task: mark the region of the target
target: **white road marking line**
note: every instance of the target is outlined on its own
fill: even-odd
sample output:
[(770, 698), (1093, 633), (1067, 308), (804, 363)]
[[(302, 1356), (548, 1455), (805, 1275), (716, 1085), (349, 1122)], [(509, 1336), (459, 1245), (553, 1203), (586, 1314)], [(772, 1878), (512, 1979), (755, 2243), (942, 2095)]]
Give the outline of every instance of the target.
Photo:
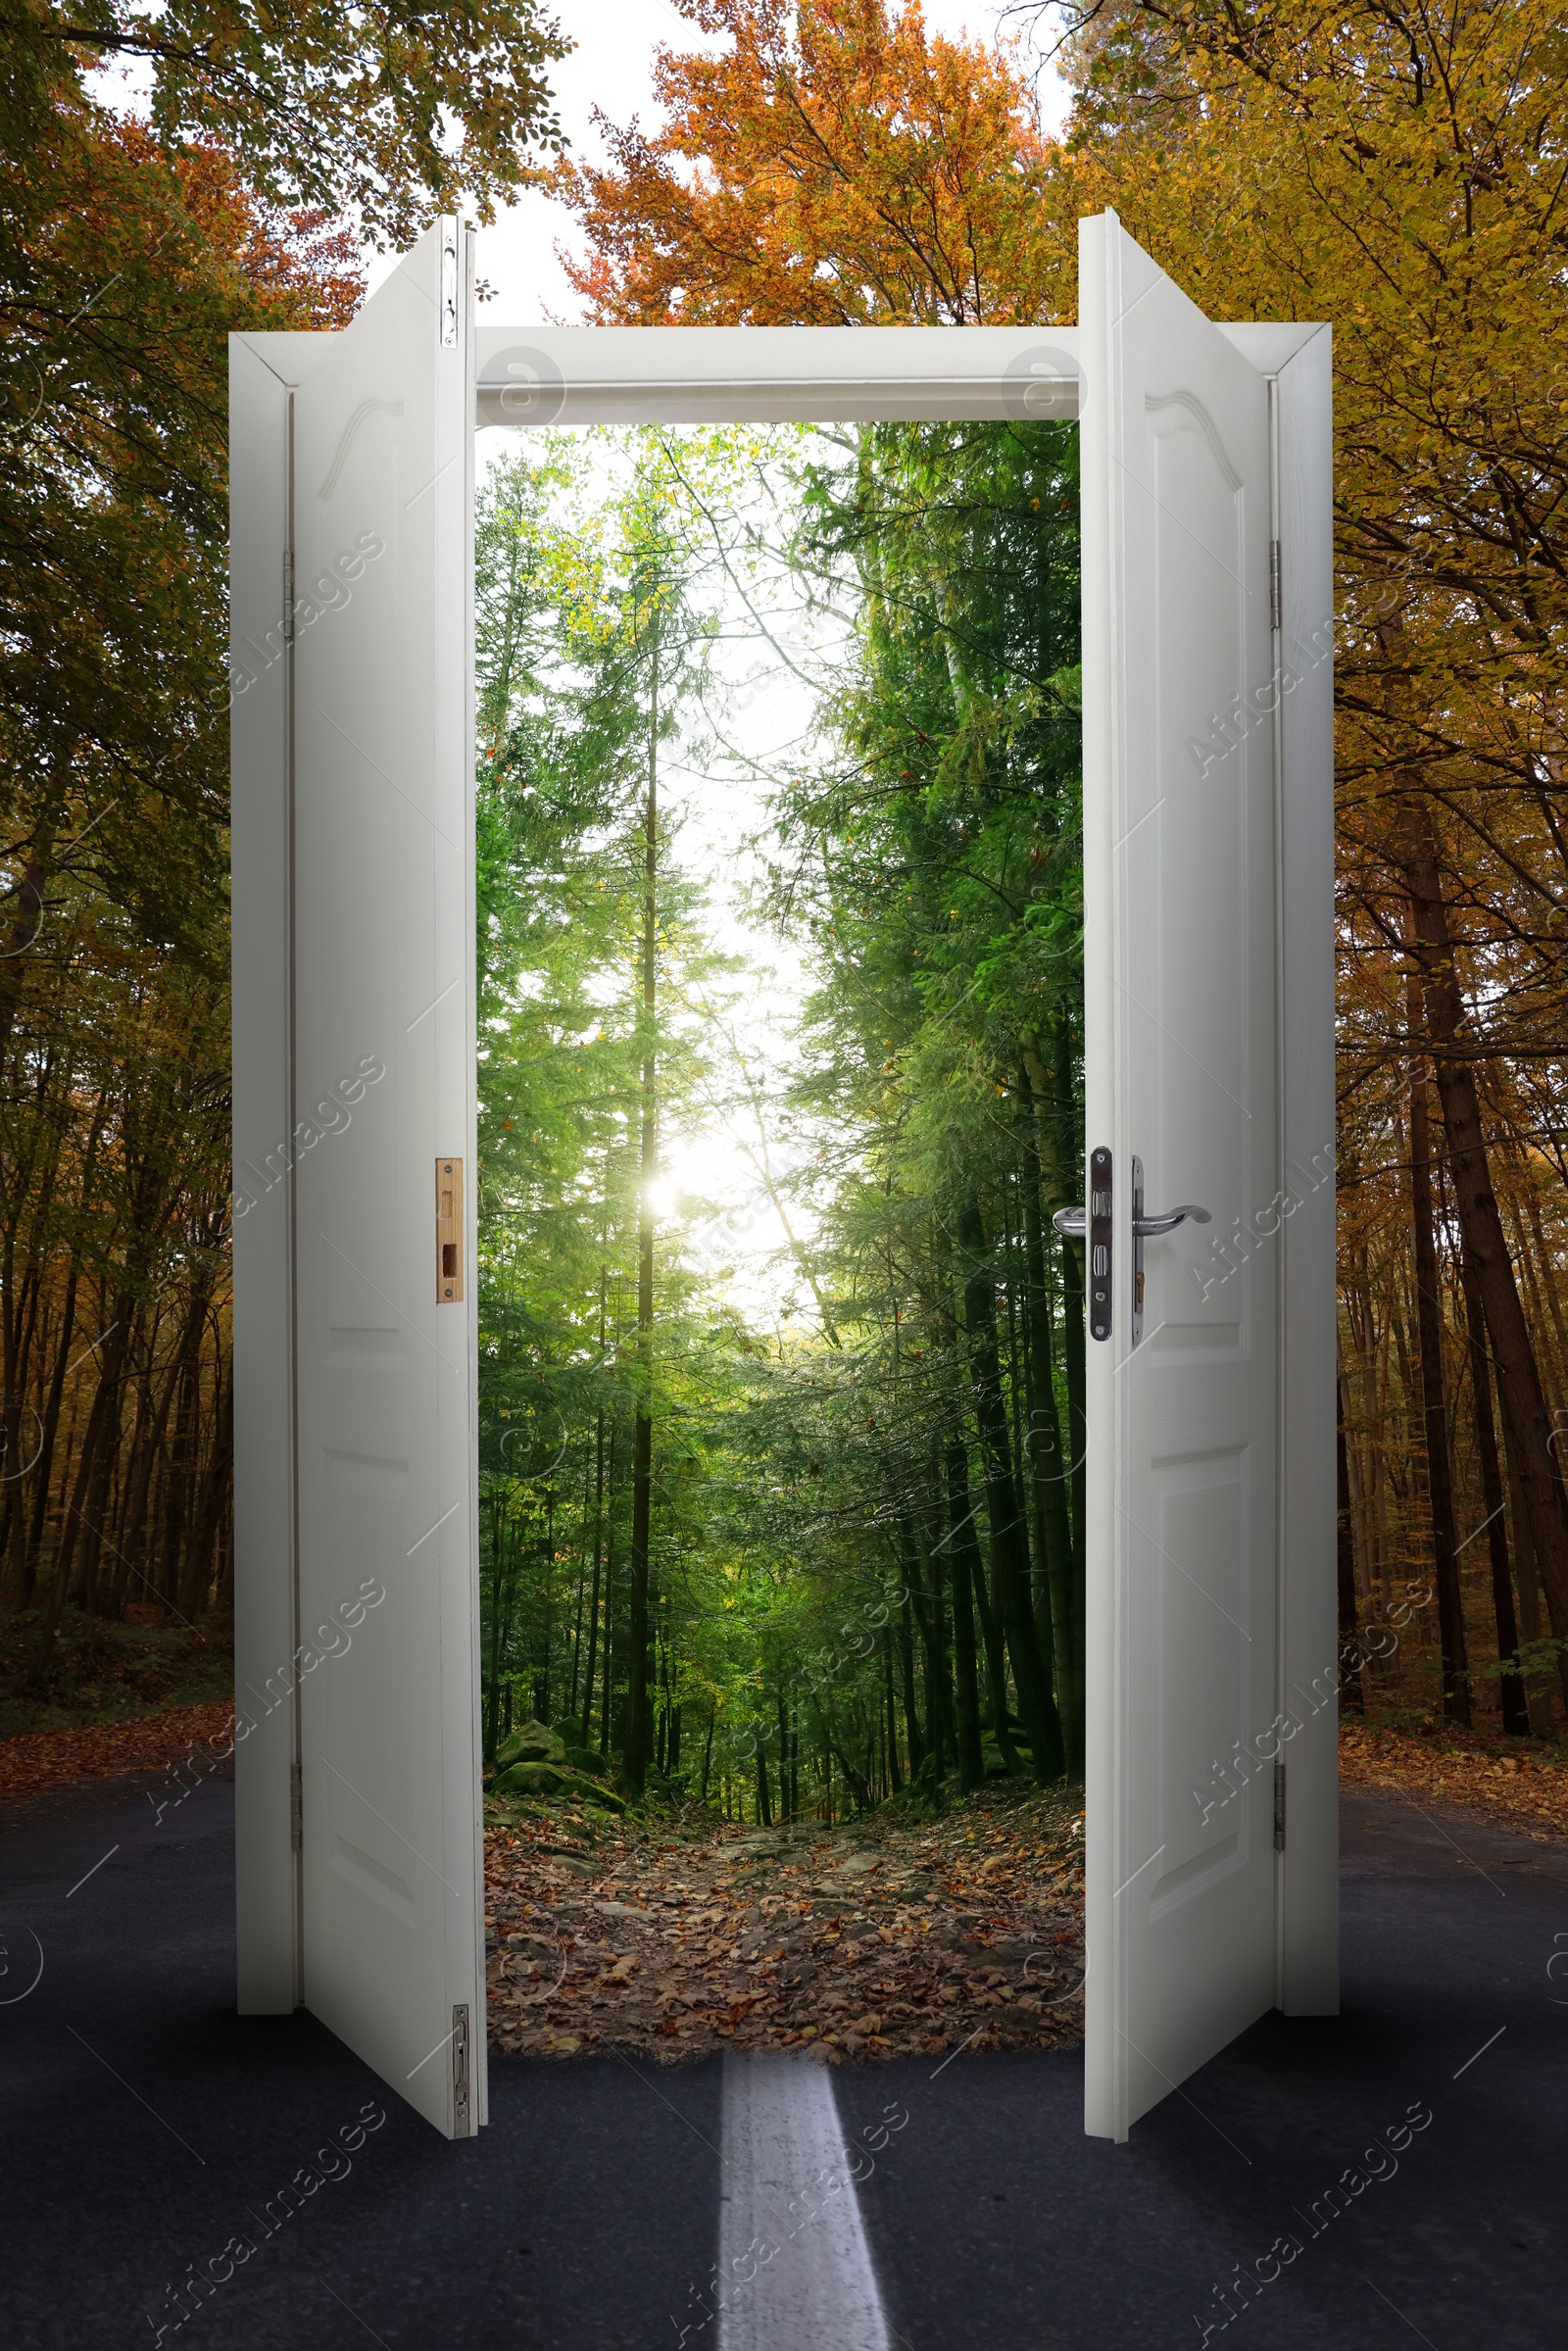
[(726, 2053), (723, 2062), (718, 2351), (891, 2351), (891, 2340), (856, 2195), (852, 2158), (841, 2128), (828, 2066), (792, 2057)]

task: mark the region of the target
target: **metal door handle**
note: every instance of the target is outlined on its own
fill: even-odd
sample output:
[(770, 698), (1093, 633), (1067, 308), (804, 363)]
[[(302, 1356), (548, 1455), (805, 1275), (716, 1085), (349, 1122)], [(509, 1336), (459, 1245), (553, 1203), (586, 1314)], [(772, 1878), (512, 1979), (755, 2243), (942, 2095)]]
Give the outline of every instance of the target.
[[(1195, 1204), (1184, 1204), (1164, 1213), (1133, 1218), (1133, 1233), (1140, 1238), (1169, 1232), (1188, 1218), (1200, 1223), (1211, 1222), (1210, 1212)], [(1088, 1212), (1083, 1203), (1056, 1209), (1052, 1219), (1054, 1230), (1066, 1237), (1080, 1240), (1087, 1234)]]
[(1193, 1204), (1183, 1204), (1169, 1211), (1151, 1215), (1135, 1215), (1132, 1230), (1139, 1238), (1163, 1234), (1172, 1230), (1187, 1219), (1205, 1224), (1212, 1220), (1208, 1209)]

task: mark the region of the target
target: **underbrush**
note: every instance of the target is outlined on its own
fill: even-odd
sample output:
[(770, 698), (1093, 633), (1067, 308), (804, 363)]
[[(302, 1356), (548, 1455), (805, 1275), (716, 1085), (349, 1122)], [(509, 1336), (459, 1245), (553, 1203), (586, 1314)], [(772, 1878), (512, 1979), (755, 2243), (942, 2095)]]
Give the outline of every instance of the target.
[(194, 1628), (164, 1624), (149, 1610), (129, 1610), (125, 1622), (111, 1622), (67, 1608), (48, 1650), (40, 1650), (41, 1613), (32, 1609), (0, 1612), (0, 1738), (113, 1722), (233, 1698), (232, 1632), (228, 1620), (211, 1619)]

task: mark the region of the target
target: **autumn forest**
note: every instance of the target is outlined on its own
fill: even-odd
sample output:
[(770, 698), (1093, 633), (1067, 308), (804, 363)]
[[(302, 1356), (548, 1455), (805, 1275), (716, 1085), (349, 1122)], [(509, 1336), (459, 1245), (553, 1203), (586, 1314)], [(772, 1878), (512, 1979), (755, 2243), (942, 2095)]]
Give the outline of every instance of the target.
[[(1371, 1720), (1547, 1749), (1568, 1727), (1568, 1124), (1561, 1107), (1568, 852), (1562, 794), (1568, 381), (1560, 158), (1564, 31), (1541, 0), (1423, 13), (1120, 1), (1051, 22), (1075, 91), (1068, 130), (1046, 135), (1022, 46), (940, 38), (900, 0), (679, 0), (652, 124), (612, 129), (603, 164), (561, 155), (545, 90), (559, 39), (526, 10), (472, 9), (449, 43), (392, 47), (376, 66), (408, 104), (322, 116), (308, 37), (238, 28), (210, 72), (153, 38), (148, 107), (125, 112), (93, 76), (116, 48), (38, 0), (8, 22), (0, 245), (0, 748), (1, 1732), (221, 1693), (231, 1601), (224, 582), (225, 330), (344, 324), (364, 295), (361, 237), (392, 248), (458, 200), (484, 219), (528, 177), (546, 176), (582, 225), (581, 315), (604, 322), (1070, 322), (1078, 217), (1107, 207), (1212, 317), (1331, 318), (1336, 331), (1340, 1329), (1339, 1573), (1343, 1701)], [(1081, 1197), (1077, 453), (1073, 426), (1032, 423), (486, 435), (477, 519), (482, 1690), (487, 1762), (553, 1770), (613, 1807), (694, 1797), (760, 1825), (1083, 1769), (1082, 1266), (1052, 1213)], [(408, 128), (447, 110), (465, 128), (457, 150)]]

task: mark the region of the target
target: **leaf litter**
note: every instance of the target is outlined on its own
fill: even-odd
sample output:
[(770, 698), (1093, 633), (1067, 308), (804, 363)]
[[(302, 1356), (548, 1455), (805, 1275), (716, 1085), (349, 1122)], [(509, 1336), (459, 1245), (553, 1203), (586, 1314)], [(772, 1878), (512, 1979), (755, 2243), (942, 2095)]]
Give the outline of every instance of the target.
[(558, 2058), (614, 2049), (673, 2064), (726, 2046), (760, 2049), (820, 2048), (830, 2060), (942, 2053), (962, 2046), (1068, 2046), (1081, 2034), (1083, 1816), (1078, 1792), (1023, 1789), (1014, 1785), (981, 1790), (933, 1819), (917, 1820), (895, 1804), (851, 1825), (800, 1822), (769, 1829), (724, 1822), (695, 1804), (661, 1818), (615, 1821), (586, 1805), (486, 1803), (486, 1916), (491, 2047), (500, 2052)]
[(1568, 1836), (1568, 1761), (1560, 1749), (1540, 1742), (1463, 1731), (1446, 1723), (1424, 1737), (1391, 1727), (1346, 1719), (1341, 1721), (1339, 1753), (1341, 1783), (1378, 1788), (1419, 1802), (1434, 1802), (1478, 1816), (1537, 1841), (1556, 1841)]

